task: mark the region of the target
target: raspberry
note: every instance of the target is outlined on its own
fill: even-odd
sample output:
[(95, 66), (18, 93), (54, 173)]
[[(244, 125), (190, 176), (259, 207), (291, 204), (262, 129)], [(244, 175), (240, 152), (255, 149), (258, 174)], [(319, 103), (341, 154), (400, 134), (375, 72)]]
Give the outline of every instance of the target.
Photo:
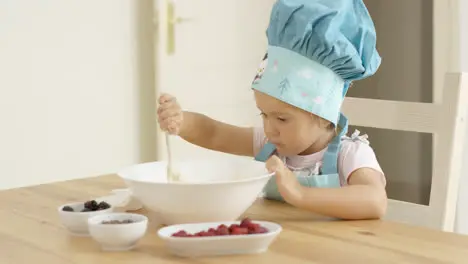
[(228, 229), (228, 227), (226, 225), (222, 224), (218, 226), (217, 229), (219, 230), (220, 229), (224, 229), (224, 228)]
[(266, 228), (259, 225), (254, 228), (250, 229), (249, 230), (249, 234), (259, 234), (266, 233), (269, 231)]
[(213, 231), (204, 232), (204, 236), (216, 236), (216, 231), (213, 230)]
[(250, 224), (246, 227), (250, 230), (251, 229), (255, 229), (261, 226), (258, 224), (252, 223), (248, 223)]
[(190, 234), (183, 230), (181, 230), (171, 235), (174, 237), (197, 237), (218, 236), (239, 235), (258, 234), (267, 233), (268, 229), (264, 227), (259, 224), (253, 223), (249, 218), (245, 218), (238, 224), (231, 224), (229, 227), (223, 224), (220, 225), (216, 228), (209, 228), (208, 230), (204, 230), (197, 232), (193, 234)]
[(231, 235), (244, 235), (249, 233), (249, 232), (248, 228), (242, 227), (234, 227), (231, 231)]
[(251, 219), (247, 218), (245, 218), (241, 221), (240, 226), (242, 227), (246, 227), (248, 228), (251, 223), (252, 225), (252, 223)]
[(186, 231), (182, 230), (179, 231), (171, 235), (174, 237), (187, 237), (188, 235)]
[(269, 231), (264, 227), (263, 227), (258, 224), (252, 222), (249, 218), (246, 218), (242, 220), (240, 226), (243, 227), (248, 228), (249, 234), (256, 234), (265, 233)]
[(202, 231), (195, 234), (195, 235), (199, 237), (215, 236), (216, 234), (213, 232), (214, 233), (206, 231)]
[(217, 235), (222, 236), (229, 235), (230, 233), (229, 228), (227, 226), (223, 225), (222, 225), (217, 228), (216, 233)]
[(236, 224), (232, 224), (229, 226), (229, 230), (231, 233), (233, 229), (240, 227), (241, 226)]

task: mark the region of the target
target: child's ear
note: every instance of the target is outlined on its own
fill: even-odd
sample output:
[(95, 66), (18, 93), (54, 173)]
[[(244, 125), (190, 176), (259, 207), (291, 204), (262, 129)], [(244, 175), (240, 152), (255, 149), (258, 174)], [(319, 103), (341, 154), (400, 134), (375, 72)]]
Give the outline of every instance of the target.
[(318, 126), (321, 128), (328, 128), (332, 125), (329, 121), (322, 118), (314, 114), (310, 113), (310, 116), (313, 122), (318, 122)]
[(319, 117), (317, 117), (319, 120), (319, 124), (320, 128), (324, 128), (328, 129), (330, 127), (331, 123), (329, 121)]

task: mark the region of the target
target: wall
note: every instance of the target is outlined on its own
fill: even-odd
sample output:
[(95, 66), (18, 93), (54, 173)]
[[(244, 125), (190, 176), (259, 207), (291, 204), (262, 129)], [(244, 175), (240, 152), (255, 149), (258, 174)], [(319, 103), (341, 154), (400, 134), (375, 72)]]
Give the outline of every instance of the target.
[[(466, 160), (463, 166), (463, 174), (459, 185), (460, 187), (457, 215), (456, 232), (464, 234), (468, 234), (468, 167), (468, 151), (464, 154)], [(459, 35), (460, 64), (460, 69), (464, 72), (468, 72), (468, 12), (468, 1), (459, 1)], [(465, 144), (465, 150), (468, 150), (468, 132), (467, 130), (467, 138)]]
[(114, 0), (89, 1), (75, 0), (64, 1), (56, 0), (1, 0), (0, 5), (0, 183), (0, 189), (109, 173), (134, 163), (153, 160), (155, 156), (154, 90), (151, 23), (152, 1)]

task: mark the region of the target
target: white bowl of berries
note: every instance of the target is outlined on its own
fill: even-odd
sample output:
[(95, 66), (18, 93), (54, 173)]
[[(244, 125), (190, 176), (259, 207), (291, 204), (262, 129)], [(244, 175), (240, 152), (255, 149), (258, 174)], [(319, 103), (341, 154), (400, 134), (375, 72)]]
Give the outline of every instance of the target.
[(175, 164), (179, 175), (179, 181), (167, 181), (167, 163), (163, 161), (139, 164), (124, 169), (117, 174), (125, 181), (132, 193), (143, 205), (147, 209), (157, 214), (159, 218), (158, 222), (166, 225), (190, 223), (232, 221), (236, 220), (249, 208), (262, 192), (264, 187), (273, 174), (267, 171), (264, 163), (250, 158), (234, 156), (230, 155), (228, 159), (207, 159), (182, 161)]
[(113, 206), (104, 201), (99, 202), (95, 200), (89, 200), (91, 201), (71, 203), (63, 205), (58, 208), (58, 212), (62, 223), (72, 235), (79, 236), (89, 236), (88, 225), (88, 219), (91, 217), (102, 214), (113, 212), (114, 209)]
[(265, 221), (253, 221), (246, 218), (241, 221), (237, 221), (202, 223), (175, 225), (169, 226), (159, 229), (158, 235), (164, 242), (170, 253), (182, 257), (193, 257), (212, 256), (241, 254), (256, 254), (266, 252), (275, 239), (282, 231), (282, 227), (278, 224)]
[(102, 250), (107, 251), (124, 251), (133, 249), (141, 238), (145, 235), (148, 223), (148, 219), (145, 215), (130, 213), (112, 213), (108, 214), (98, 215), (88, 219), (89, 232), (92, 238), (101, 245)]

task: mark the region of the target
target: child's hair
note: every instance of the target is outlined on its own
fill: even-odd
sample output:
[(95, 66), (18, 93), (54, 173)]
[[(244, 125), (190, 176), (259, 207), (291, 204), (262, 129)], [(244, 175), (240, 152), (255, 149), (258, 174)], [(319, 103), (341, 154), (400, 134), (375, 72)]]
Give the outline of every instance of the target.
[(319, 126), (325, 128), (327, 131), (332, 132), (336, 132), (335, 125), (331, 122), (325, 119), (314, 114), (312, 114), (313, 118), (314, 118), (319, 122)]

